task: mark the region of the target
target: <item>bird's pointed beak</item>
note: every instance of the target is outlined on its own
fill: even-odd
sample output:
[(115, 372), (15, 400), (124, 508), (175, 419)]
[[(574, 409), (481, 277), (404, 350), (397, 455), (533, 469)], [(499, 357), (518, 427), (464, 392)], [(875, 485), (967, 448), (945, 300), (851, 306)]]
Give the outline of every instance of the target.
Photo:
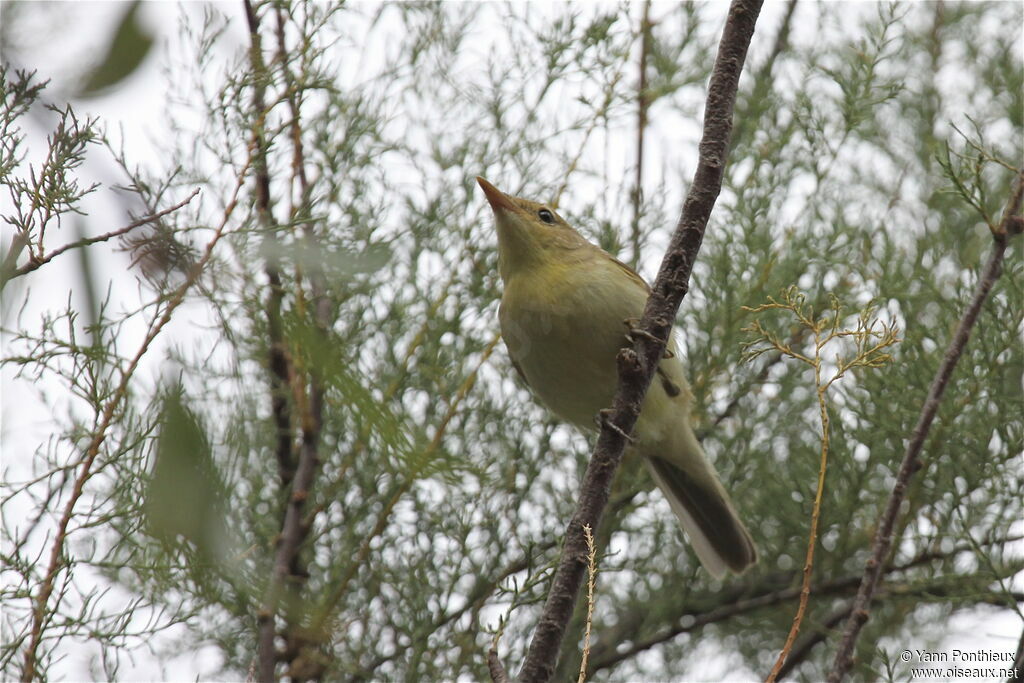
[(476, 179), (484, 193), (493, 210), (496, 214), (505, 211), (516, 212), (518, 209), (511, 199), (482, 177), (478, 176)]

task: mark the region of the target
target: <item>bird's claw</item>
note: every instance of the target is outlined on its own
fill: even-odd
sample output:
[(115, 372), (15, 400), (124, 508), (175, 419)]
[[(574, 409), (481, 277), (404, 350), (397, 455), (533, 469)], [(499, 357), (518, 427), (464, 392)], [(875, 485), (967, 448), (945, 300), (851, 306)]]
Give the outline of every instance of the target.
[[(627, 329), (626, 338), (631, 343), (635, 343), (637, 337), (641, 337), (655, 343), (661, 343), (660, 339), (645, 330), (639, 328), (639, 318), (626, 318), (623, 322)], [(675, 357), (674, 352), (666, 345), (663, 355), (663, 359), (670, 359)]]
[(611, 409), (602, 409), (597, 413), (596, 421), (599, 428), (606, 426), (616, 433), (629, 443), (635, 443), (634, 438), (612, 422), (610, 418), (612, 411)]

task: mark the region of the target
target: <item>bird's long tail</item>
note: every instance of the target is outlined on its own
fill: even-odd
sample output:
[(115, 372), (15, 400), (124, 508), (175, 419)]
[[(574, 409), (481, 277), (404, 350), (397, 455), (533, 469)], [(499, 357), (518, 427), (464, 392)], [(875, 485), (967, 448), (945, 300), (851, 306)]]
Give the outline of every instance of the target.
[(757, 552), (750, 534), (740, 519), (714, 468), (708, 461), (688, 424), (683, 424), (666, 443), (658, 444), (659, 448), (645, 447), (641, 449), (646, 464), (656, 483), (668, 500), (702, 565), (716, 578), (722, 578), (728, 569), (739, 575), (757, 561)]

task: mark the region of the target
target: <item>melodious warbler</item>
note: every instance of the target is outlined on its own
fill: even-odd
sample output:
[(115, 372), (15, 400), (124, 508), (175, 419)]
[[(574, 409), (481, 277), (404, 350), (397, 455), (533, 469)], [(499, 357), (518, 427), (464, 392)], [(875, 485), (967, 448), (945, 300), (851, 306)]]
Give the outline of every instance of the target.
[[(636, 272), (584, 238), (552, 209), (539, 203), (506, 195), (482, 178), (476, 178), (493, 210), (497, 229), (500, 276), (505, 284), (499, 313), (502, 334), (514, 366), (539, 399), (558, 416), (584, 430), (595, 428), (598, 412), (611, 405), (617, 382), (616, 354), (627, 342), (627, 322), (641, 317), (650, 288)], [(642, 405), (629, 449), (640, 456), (671, 506), (705, 570), (719, 579), (729, 570), (739, 574), (758, 561), (754, 543), (695, 436), (689, 419), (693, 399), (678, 356), (675, 332)]]

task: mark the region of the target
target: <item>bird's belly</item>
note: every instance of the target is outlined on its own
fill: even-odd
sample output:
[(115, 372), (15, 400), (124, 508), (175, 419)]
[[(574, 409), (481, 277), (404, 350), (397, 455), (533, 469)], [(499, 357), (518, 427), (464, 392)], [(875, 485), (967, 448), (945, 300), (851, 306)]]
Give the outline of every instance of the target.
[(625, 319), (631, 314), (624, 311), (595, 311), (592, 304), (575, 307), (568, 304), (560, 308), (540, 310), (518, 310), (514, 316), (502, 316), (502, 333), (512, 359), (517, 363), (530, 386), (541, 401), (562, 418), (584, 428), (592, 428), (598, 411), (611, 405), (617, 381), (616, 356), (625, 341)]

